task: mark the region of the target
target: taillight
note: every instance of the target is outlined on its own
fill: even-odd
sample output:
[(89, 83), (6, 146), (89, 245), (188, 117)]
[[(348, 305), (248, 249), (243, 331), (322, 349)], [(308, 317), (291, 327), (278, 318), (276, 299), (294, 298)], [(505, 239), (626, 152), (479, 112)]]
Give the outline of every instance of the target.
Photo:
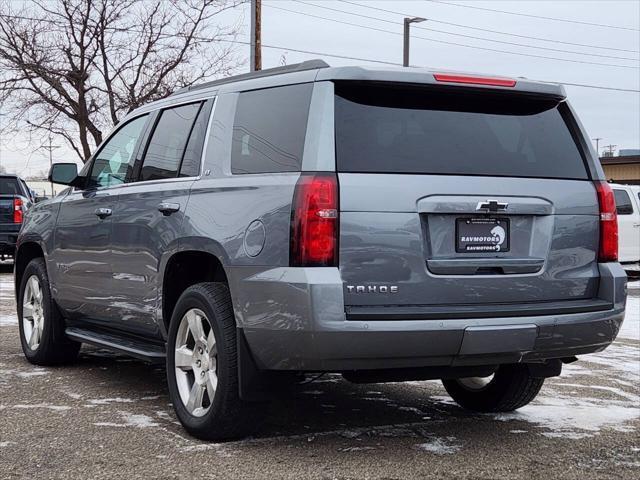
[(614, 262), (618, 260), (618, 229), (616, 207), (614, 194), (609, 184), (604, 181), (596, 181), (595, 186), (597, 193), (599, 205), (600, 219), (599, 262)]
[(13, 222), (16, 223), (22, 223), (23, 221), (23, 213), (22, 206), (23, 208), (23, 203), (22, 199), (18, 198), (14, 198), (13, 205)]
[(338, 222), (338, 185), (336, 175), (331, 173), (301, 174), (295, 188), (291, 218), (291, 229), (290, 262), (291, 266), (337, 266)]

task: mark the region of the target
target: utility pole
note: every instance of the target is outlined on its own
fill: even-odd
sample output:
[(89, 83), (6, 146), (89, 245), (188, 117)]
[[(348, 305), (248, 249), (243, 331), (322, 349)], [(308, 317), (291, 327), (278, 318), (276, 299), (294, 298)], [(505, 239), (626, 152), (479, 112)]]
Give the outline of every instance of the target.
[(261, 0), (251, 0), (251, 25), (250, 54), (250, 71), (258, 71), (262, 69), (261, 46)]
[(600, 140), (602, 140), (602, 137), (598, 137), (591, 139), (596, 142), (596, 150), (599, 158), (600, 154), (599, 145)]
[(404, 20), (403, 50), (403, 66), (408, 67), (409, 65), (409, 58), (410, 36), (410, 24), (414, 23), (418, 23), (426, 21), (426, 19), (421, 17), (405, 17)]
[(614, 149), (618, 146), (617, 145), (611, 144), (609, 145), (604, 146), (604, 148), (608, 149), (608, 152), (605, 152), (605, 155), (602, 156), (612, 157), (614, 156), (613, 153)]
[[(41, 147), (49, 151), (49, 156), (50, 170), (53, 164), (52, 155), (52, 151), (57, 148), (59, 148), (58, 144), (57, 146), (52, 144), (52, 138), (50, 134), (49, 139), (49, 144)], [(52, 182), (51, 183), (51, 195), (53, 198), (54, 194), (54, 186)]]

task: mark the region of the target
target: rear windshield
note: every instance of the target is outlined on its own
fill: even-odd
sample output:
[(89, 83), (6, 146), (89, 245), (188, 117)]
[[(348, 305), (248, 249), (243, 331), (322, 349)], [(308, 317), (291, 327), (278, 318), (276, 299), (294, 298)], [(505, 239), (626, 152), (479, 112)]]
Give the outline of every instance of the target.
[(520, 95), (501, 95), (487, 92), (477, 93), (464, 93), (446, 90), (356, 84), (348, 83), (336, 83), (335, 117), (337, 168), (341, 172), (473, 175), (583, 179), (588, 178), (584, 162), (556, 101), (552, 99), (534, 99)]
[(22, 192), (20, 190), (17, 179), (12, 177), (0, 177), (0, 195), (22, 195)]

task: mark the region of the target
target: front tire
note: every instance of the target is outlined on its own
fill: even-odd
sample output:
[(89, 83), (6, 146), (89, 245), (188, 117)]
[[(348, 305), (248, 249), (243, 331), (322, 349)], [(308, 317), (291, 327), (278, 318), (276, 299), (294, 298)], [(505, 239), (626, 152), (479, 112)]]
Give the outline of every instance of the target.
[(68, 339), (64, 333), (65, 327), (64, 321), (52, 298), (44, 258), (36, 258), (29, 263), (23, 272), (17, 305), (19, 321), (19, 330), (21, 343), (24, 354), (28, 361), (34, 364), (45, 366), (71, 362), (76, 359), (81, 346), (81, 344)]
[(501, 365), (491, 377), (474, 377), (459, 379), (442, 379), (443, 385), (451, 397), (462, 407), (469, 410), (479, 412), (511, 412), (528, 404), (537, 396), (544, 382), (544, 378), (532, 377), (528, 367), (522, 364)]
[(172, 316), (167, 347), (167, 377), (170, 396), (176, 414), (184, 427), (191, 435), (204, 440), (227, 440), (244, 437), (254, 431), (262, 414), (261, 404), (243, 402), (239, 397), (237, 358), (236, 327), (228, 287), (221, 283), (200, 283), (185, 290), (178, 300)]

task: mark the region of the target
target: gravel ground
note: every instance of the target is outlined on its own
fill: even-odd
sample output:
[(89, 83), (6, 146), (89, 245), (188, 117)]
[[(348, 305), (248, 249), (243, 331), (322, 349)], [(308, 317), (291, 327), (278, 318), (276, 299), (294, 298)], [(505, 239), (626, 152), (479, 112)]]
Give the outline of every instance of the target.
[(640, 283), (630, 283), (629, 314), (618, 340), (603, 353), (582, 357), (582, 361), (566, 366), (561, 377), (548, 380), (535, 402), (513, 414), (479, 415), (467, 413), (452, 403), (438, 381), (353, 386), (333, 375), (285, 393), (271, 404), (267, 421), (253, 439), (221, 444), (200, 442), (188, 436), (179, 425), (169, 403), (163, 369), (99, 349), (84, 347), (76, 365), (58, 368), (36, 368), (25, 361), (19, 345), (10, 267), (0, 265), (0, 479), (26, 478), (291, 478), (334, 479), (461, 478), (484, 479), (512, 478), (533, 479), (639, 478), (640, 474)]

